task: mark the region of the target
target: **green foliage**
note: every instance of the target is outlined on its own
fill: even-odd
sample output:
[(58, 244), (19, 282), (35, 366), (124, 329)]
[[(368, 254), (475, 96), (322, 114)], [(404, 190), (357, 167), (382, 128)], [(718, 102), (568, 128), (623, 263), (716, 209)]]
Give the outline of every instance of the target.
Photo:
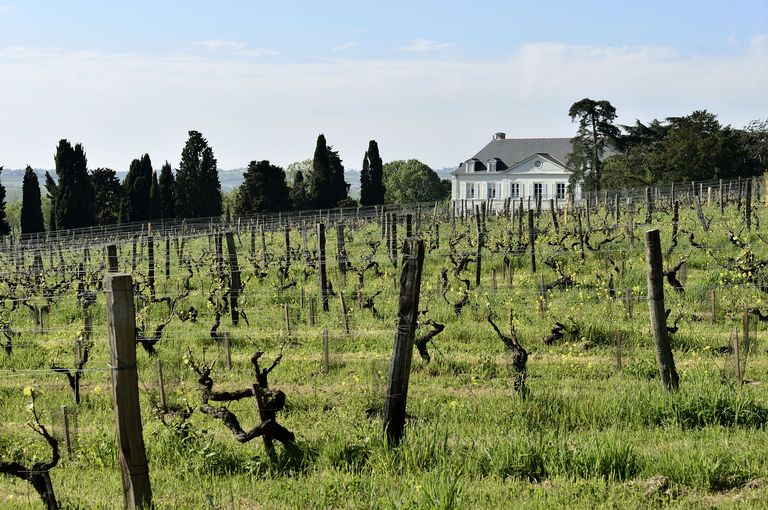
[(436, 172), (425, 164), (415, 159), (399, 160), (388, 162), (383, 166), (384, 178), (384, 184), (386, 191), (386, 203), (402, 204), (440, 200), (444, 198), (440, 180)]
[(292, 185), (289, 194), (290, 202), (292, 210), (303, 210), (311, 208), (311, 201), (309, 193), (307, 181), (305, 179), (302, 171), (297, 171), (294, 176)]
[(217, 163), (212, 150), (207, 141), (200, 132), (192, 130), (188, 133), (189, 137), (182, 151), (180, 165), (176, 175), (176, 213), (178, 217), (200, 217), (219, 216), (223, 213), (221, 187), (217, 167)]
[(162, 218), (175, 218), (175, 179), (172, 172), (170, 164), (166, 161), (162, 167), (158, 182), (160, 193), (160, 198), (162, 205)]
[[(613, 125), (613, 121), (616, 117), (616, 111), (609, 101), (585, 98), (573, 104), (568, 113), (572, 121), (578, 120), (579, 125), (576, 136), (572, 140), (572, 151), (569, 156), (568, 165), (572, 170), (571, 184), (585, 180), (585, 189), (590, 190), (600, 190), (602, 157), (607, 147), (615, 142), (620, 133), (619, 128)], [(588, 174), (587, 169), (592, 169)]]
[(270, 164), (267, 160), (250, 162), (246, 171), (243, 175), (244, 180), (238, 190), (235, 206), (235, 214), (245, 216), (266, 212), (276, 212), (290, 209), (290, 204), (285, 172), (281, 167)]
[(111, 225), (119, 222), (120, 205), (123, 199), (123, 188), (114, 170), (107, 168), (97, 168), (91, 172), (91, 180), (94, 192), (94, 200), (99, 206), (96, 211), (96, 225)]
[(360, 202), (362, 206), (366, 206), (382, 204), (385, 202), (386, 191), (383, 179), (383, 164), (379, 152), (378, 146), (375, 140), (371, 140), (363, 160), (361, 175), (361, 198)]
[(337, 152), (327, 145), (324, 135), (320, 134), (317, 140), (311, 175), (308, 177), (309, 185), (309, 192), (313, 207), (322, 209), (336, 207), (339, 202), (347, 198), (349, 186), (344, 179), (344, 168), (341, 160)]
[(132, 161), (128, 172), (123, 182), (123, 203), (121, 209), (121, 221), (126, 222), (141, 222), (151, 218), (150, 191), (152, 183), (153, 170), (149, 154), (145, 154), (139, 158)]
[(20, 219), (21, 234), (26, 234), (44, 232), (45, 228), (42, 210), (42, 206), (40, 186), (37, 176), (31, 167), (27, 166), (25, 170), (22, 187), (22, 203)]
[(55, 156), (56, 173), (58, 178), (54, 209), (56, 227), (60, 229), (80, 228), (93, 225), (95, 216), (95, 207), (92, 187), (87, 169), (87, 159), (82, 145), (77, 143), (73, 149), (68, 140), (62, 139), (58, 144)]

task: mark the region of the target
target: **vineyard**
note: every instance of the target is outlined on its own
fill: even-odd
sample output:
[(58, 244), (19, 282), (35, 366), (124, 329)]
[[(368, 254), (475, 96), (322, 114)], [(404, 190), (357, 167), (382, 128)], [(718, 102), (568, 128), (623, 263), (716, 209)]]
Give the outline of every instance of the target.
[[(344, 210), (55, 233), (24, 239), (5, 239), (0, 257), (0, 321), (4, 353), (0, 353), (0, 508), (116, 508), (123, 507), (123, 480), (116, 428), (113, 382), (137, 373), (138, 404), (130, 412), (141, 424), (153, 504), (158, 508), (545, 508), (766, 507), (767, 497), (768, 354), (763, 325), (768, 319), (768, 217), (762, 181), (738, 180), (600, 194), (576, 204), (505, 201)], [(648, 232), (658, 229), (662, 245), (663, 314), (649, 319)], [(117, 365), (110, 344), (127, 323), (136, 362)], [(661, 377), (654, 337), (671, 344), (672, 371)], [(405, 405), (402, 437), (396, 428), (398, 405)], [(409, 316), (418, 323), (414, 335), (407, 326)]]

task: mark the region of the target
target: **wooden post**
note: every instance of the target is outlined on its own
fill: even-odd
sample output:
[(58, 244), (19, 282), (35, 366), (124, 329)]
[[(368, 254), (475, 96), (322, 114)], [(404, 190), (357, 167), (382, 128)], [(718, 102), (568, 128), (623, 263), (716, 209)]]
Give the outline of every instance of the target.
[(125, 507), (129, 509), (152, 507), (152, 497), (142, 429), (138, 390), (138, 379), (136, 363), (135, 315), (132, 279), (130, 275), (110, 272), (105, 279), (107, 306), (107, 321), (109, 330), (113, 401), (116, 423), (116, 433), (123, 486)]
[(406, 214), (406, 237), (412, 237), (413, 235), (413, 216), (411, 213), (407, 213), (409, 214)]
[(323, 354), (322, 368), (324, 373), (329, 373), (330, 365), (329, 342), (329, 333), (327, 329), (324, 329), (322, 335), (322, 356)]
[(165, 410), (167, 402), (166, 401), (166, 394), (164, 382), (162, 363), (161, 359), (157, 359), (156, 363), (157, 375), (158, 375), (159, 393), (160, 403), (161, 409)]
[(577, 212), (577, 219), (578, 231), (580, 250), (580, 256), (582, 263), (585, 259), (584, 243), (583, 228), (581, 211), (580, 208)]
[(73, 450), (71, 437), (70, 433), (69, 412), (68, 407), (65, 405), (61, 406), (63, 422), (65, 445), (67, 453), (69, 459), (72, 459), (73, 455)]
[(622, 345), (622, 339), (621, 332), (617, 331), (615, 335), (616, 347), (616, 368), (619, 373), (622, 369), (622, 351), (621, 353)]
[(329, 309), (327, 285), (326, 258), (326, 252), (325, 245), (326, 241), (325, 234), (325, 225), (322, 223), (318, 223), (317, 226), (318, 248), (318, 263), (319, 269), (318, 273), (320, 294), (322, 305), (322, 310), (327, 313)]
[(398, 445), (403, 435), (405, 420), (407, 395), (414, 339), (419, 307), (419, 294), (424, 256), (424, 244), (422, 240), (408, 238), (404, 244), (402, 270), (400, 281), (400, 295), (398, 313), (398, 321), (389, 373), (387, 396), (384, 406), (383, 415), (384, 429), (389, 445)]
[(292, 332), (291, 330), (289, 306), (286, 302), (283, 306), (284, 322), (287, 336), (291, 336)]
[(554, 199), (550, 199), (549, 201), (550, 205), (550, 209), (552, 220), (552, 222), (555, 234), (559, 234), (559, 227)]
[(336, 224), (337, 250), (337, 260), (339, 271), (344, 280), (346, 276), (347, 262), (347, 256), (345, 246), (345, 227), (343, 223), (340, 222)]
[(339, 291), (340, 302), (342, 311), (342, 316), (345, 333), (346, 335), (350, 335), (349, 318), (343, 291)]
[(706, 233), (709, 229), (709, 225), (703, 213), (700, 200), (698, 196), (694, 196), (694, 200), (698, 216), (704, 230)]
[(118, 260), (117, 249), (116, 245), (112, 244), (112, 245), (107, 246), (107, 250), (108, 272), (119, 272), (118, 264)]
[(149, 235), (147, 238), (148, 262), (148, 283), (151, 297), (155, 299), (155, 277), (154, 254), (154, 245), (153, 236)]
[(713, 288), (710, 293), (711, 320), (712, 323), (715, 323), (717, 319), (717, 307), (716, 292)]
[(167, 234), (165, 240), (165, 275), (166, 282), (170, 277), (170, 268), (171, 266), (170, 261), (171, 257), (170, 238)]
[(226, 233), (226, 240), (228, 255), (230, 274), (230, 313), (233, 326), (238, 326), (239, 322), (239, 316), (238, 299), (242, 288), (241, 284), (241, 280), (236, 248), (234, 240), (233, 233), (230, 231)]
[(260, 240), (262, 256), (262, 263), (266, 266), (268, 258), (266, 243), (266, 240), (263, 222), (259, 227)]
[(667, 332), (664, 302), (663, 271), (660, 237), (658, 229), (646, 231), (645, 240), (645, 254), (648, 267), (647, 273), (649, 309), (658, 366), (662, 382), (665, 392), (676, 391), (679, 386), (679, 379), (676, 370)]
[(739, 339), (738, 330), (734, 327), (731, 337), (733, 353), (734, 353), (734, 363), (735, 375), (736, 381), (740, 384), (742, 384), (741, 364), (740, 359)]
[(224, 337), (225, 359), (225, 365), (228, 370), (231, 370), (232, 366), (231, 351), (231, 340), (229, 332), (224, 332)]
[(752, 198), (752, 179), (747, 179), (746, 184), (746, 200), (744, 212), (744, 217), (746, 228), (751, 231)]
[(530, 251), (531, 267), (534, 274), (536, 273), (535, 244), (535, 237), (534, 227), (533, 210), (529, 209), (528, 212), (528, 236)]
[(479, 207), (475, 205), (476, 231), (477, 238), (476, 245), (476, 259), (475, 264), (476, 268), (475, 275), (475, 286), (480, 287), (481, 275), (482, 256), (483, 238), (482, 222), (479, 212)]

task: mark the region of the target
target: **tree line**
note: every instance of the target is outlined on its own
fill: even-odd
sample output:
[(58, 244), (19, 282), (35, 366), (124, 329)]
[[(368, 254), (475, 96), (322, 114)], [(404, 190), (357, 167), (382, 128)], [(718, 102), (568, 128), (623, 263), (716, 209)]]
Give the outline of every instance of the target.
[[(22, 234), (37, 233), (52, 230), (178, 218), (217, 217), (225, 213), (244, 216), (267, 212), (316, 209), (439, 200), (450, 196), (450, 181), (441, 181), (433, 169), (415, 159), (383, 163), (376, 140), (371, 140), (364, 154), (361, 173), (361, 195), (358, 203), (349, 196), (350, 184), (345, 181), (344, 166), (338, 152), (328, 145), (323, 134), (318, 135), (313, 159), (289, 165), (290, 184), (285, 170), (267, 160), (251, 161), (247, 166), (242, 184), (227, 197), (222, 192), (214, 151), (200, 132), (190, 130), (175, 172), (167, 160), (158, 171), (154, 169), (149, 153), (133, 160), (124, 179), (120, 181), (115, 170), (108, 168), (88, 169), (86, 153), (81, 143), (73, 145), (66, 139), (59, 140), (54, 157), (55, 177), (46, 171), (44, 184), (46, 204), (45, 208), (38, 177), (31, 167), (26, 167), (22, 187), (22, 199), (19, 223)], [(5, 188), (0, 184), (0, 236), (11, 232), (5, 209)]]
[(737, 129), (719, 122), (716, 115), (706, 110), (697, 110), (688, 115), (642, 122), (638, 120), (632, 125), (615, 124), (616, 108), (608, 101), (585, 98), (573, 104), (569, 111), (570, 118), (578, 124), (577, 135), (571, 139), (573, 148), (567, 164), (571, 171), (571, 185), (581, 183), (586, 190), (593, 191), (631, 187), (655, 186), (675, 182), (702, 181), (761, 175), (768, 164), (768, 121), (753, 121), (743, 129)]

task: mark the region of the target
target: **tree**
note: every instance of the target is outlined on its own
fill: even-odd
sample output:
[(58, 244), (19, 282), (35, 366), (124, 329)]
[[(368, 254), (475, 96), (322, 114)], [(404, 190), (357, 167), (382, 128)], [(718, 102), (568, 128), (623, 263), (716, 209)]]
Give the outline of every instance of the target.
[(235, 207), (235, 214), (245, 216), (265, 212), (275, 212), (287, 210), (290, 206), (288, 191), (284, 171), (280, 166), (271, 165), (268, 160), (251, 161), (243, 175), (244, 179), (238, 190)]
[(49, 231), (54, 231), (59, 229), (56, 219), (57, 200), (58, 192), (58, 185), (47, 170), (45, 176), (45, 186), (49, 203), (49, 223), (48, 227)]
[[(578, 118), (579, 126), (577, 134), (572, 140), (572, 151), (569, 157), (568, 165), (572, 170), (571, 185), (580, 180), (585, 180), (586, 189), (600, 190), (601, 165), (601, 159), (607, 147), (613, 143), (618, 137), (621, 131), (612, 123), (616, 116), (615, 108), (606, 100), (597, 101), (586, 98), (573, 104), (568, 112), (572, 122)], [(585, 179), (587, 167), (592, 170), (589, 174), (589, 179)]]
[(212, 150), (207, 141), (201, 133), (193, 130), (188, 132), (189, 137), (182, 151), (181, 160), (176, 176), (176, 212), (178, 217), (199, 217), (220, 216), (222, 212), (222, 201), (221, 186), (218, 174), (217, 163)]
[(415, 159), (391, 161), (383, 165), (383, 179), (386, 190), (386, 203), (400, 204), (433, 201), (443, 199), (443, 194), (440, 179), (436, 172), (425, 164)]
[(315, 152), (313, 159), (313, 168), (311, 176), (309, 178), (309, 190), (311, 201), (313, 206), (320, 209), (332, 207), (333, 205), (330, 187), (330, 171), (329, 152), (324, 135), (320, 134), (317, 139)]
[(159, 219), (163, 217), (163, 204), (159, 186), (157, 173), (153, 171), (151, 182), (149, 196), (149, 219)]
[(297, 161), (290, 164), (285, 168), (286, 176), (286, 181), (290, 183), (294, 183), (297, 172), (301, 172), (305, 183), (310, 179), (313, 169), (313, 159), (305, 159), (307, 160)]
[(304, 210), (311, 207), (311, 202), (307, 184), (302, 171), (296, 171), (289, 194), (292, 209), (297, 210)]
[(329, 186), (331, 195), (330, 200), (330, 207), (340, 206), (342, 204), (346, 204), (349, 198), (348, 193), (350, 185), (345, 181), (344, 172), (344, 167), (337, 151), (333, 150), (332, 146), (328, 146), (328, 157), (330, 168), (330, 182)]
[(123, 205), (121, 209), (121, 220), (125, 222), (140, 222), (148, 220), (151, 216), (150, 193), (152, 182), (153, 170), (149, 154), (145, 154), (138, 159), (132, 161), (123, 183), (124, 190), (123, 201)]
[(99, 206), (95, 214), (95, 220), (97, 225), (110, 225), (118, 223), (121, 205), (123, 198), (123, 187), (114, 170), (107, 168), (97, 168), (91, 172), (91, 178), (94, 194), (94, 200)]
[(33, 169), (29, 166), (27, 166), (24, 174), (22, 186), (22, 202), (20, 220), (21, 233), (26, 234), (44, 232), (45, 228), (42, 210), (42, 204), (39, 180)]
[(383, 178), (383, 166), (376, 141), (371, 139), (368, 149), (365, 154), (361, 174), (361, 205), (366, 206), (383, 204), (385, 200), (386, 191)]
[[(6, 194), (6, 190), (0, 181), (0, 235), (6, 235), (10, 234), (11, 230), (10, 226), (7, 220), (6, 213), (6, 204), (5, 200)], [(4, 167), (0, 166), (0, 175), (2, 172), (3, 168)]]
[(175, 218), (175, 180), (171, 169), (171, 165), (166, 161), (161, 170), (158, 182), (159, 186), (162, 205), (162, 218)]
[(55, 163), (58, 180), (55, 204), (56, 227), (65, 229), (86, 227), (94, 224), (95, 209), (91, 184), (87, 169), (87, 159), (82, 145), (77, 143), (73, 149), (68, 140), (63, 139), (58, 143), (55, 159)]

